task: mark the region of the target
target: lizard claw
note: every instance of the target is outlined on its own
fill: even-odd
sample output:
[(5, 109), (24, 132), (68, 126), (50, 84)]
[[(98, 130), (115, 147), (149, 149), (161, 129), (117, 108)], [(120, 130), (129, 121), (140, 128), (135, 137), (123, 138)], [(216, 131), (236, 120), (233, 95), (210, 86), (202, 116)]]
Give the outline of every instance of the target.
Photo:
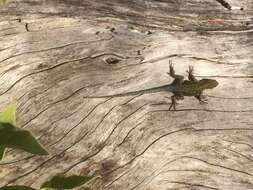
[(186, 73), (193, 74), (194, 70), (194, 67), (193, 66), (189, 66), (189, 70), (185, 71), (188, 72)]
[(205, 100), (199, 100), (199, 102), (202, 106), (203, 104), (207, 104), (209, 103)]
[[(177, 103), (174, 96), (173, 96), (169, 98), (172, 100), (170, 101), (172, 101), (170, 105), (169, 110), (171, 110), (172, 106), (175, 111), (176, 109), (176, 107)], [(168, 97), (167, 96), (167, 98), (168, 98)]]
[(169, 65), (173, 67), (173, 65), (172, 60), (169, 60)]
[(169, 73), (166, 74), (169, 74), (170, 76), (174, 76), (175, 74), (174, 66), (171, 59), (170, 61), (169, 59), (169, 66), (170, 70)]
[(169, 110), (171, 110), (172, 106), (175, 111), (176, 109), (176, 104), (178, 103), (173, 103), (173, 101), (170, 105)]

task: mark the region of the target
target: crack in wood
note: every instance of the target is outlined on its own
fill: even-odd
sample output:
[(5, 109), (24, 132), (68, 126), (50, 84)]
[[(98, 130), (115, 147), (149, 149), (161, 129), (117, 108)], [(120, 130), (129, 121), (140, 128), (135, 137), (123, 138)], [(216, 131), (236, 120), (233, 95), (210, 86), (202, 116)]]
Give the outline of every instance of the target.
[(253, 99), (253, 97), (227, 97), (217, 96), (209, 95), (205, 95), (208, 97), (220, 99)]
[(225, 148), (224, 149), (234, 153), (234, 154), (239, 155), (244, 158), (252, 162), (253, 162), (253, 159), (241, 153), (231, 149)]
[[(77, 127), (86, 119), (88, 118), (88, 116), (92, 114), (96, 108), (105, 103), (109, 101), (110, 100), (112, 99), (110, 98), (105, 101), (99, 103), (92, 108), (87, 115), (83, 118), (73, 127), (66, 133), (60, 138), (56, 141), (49, 145), (48, 147), (51, 147), (58, 143), (66, 137), (67, 135), (68, 134)], [(35, 156), (31, 156), (18, 160), (2, 164), (4, 165), (11, 164), (19, 162), (30, 159), (31, 158), (36, 157)], [(71, 115), (73, 115), (72, 113)], [(1, 163), (0, 165), (2, 165)]]
[(134, 111), (126, 116), (117, 123), (110, 133), (106, 138), (101, 145), (102, 145), (100, 149), (99, 149), (94, 153), (89, 156), (86, 156), (76, 163), (72, 165), (63, 172), (65, 173), (69, 171), (78, 165), (84, 162), (90, 158), (93, 157), (103, 150), (104, 148), (107, 144), (114, 131), (118, 128), (121, 123), (130, 117), (145, 106), (147, 104), (144, 104), (144, 105), (138, 108)]
[[(73, 112), (66, 116), (64, 116), (54, 121), (50, 124), (50, 126), (54, 126), (50, 132), (51, 133), (56, 129), (60, 126), (55, 123), (62, 121), (63, 120), (65, 120), (69, 118), (75, 114), (80, 112), (79, 111), (83, 108), (81, 108)], [(48, 129), (47, 131), (38, 137), (38, 140), (42, 139), (43, 137), (47, 135)]]
[(240, 171), (242, 170), (232, 168), (217, 164), (211, 163), (205, 160), (199, 158), (188, 156), (181, 156), (180, 159), (186, 158), (199, 161), (205, 163), (205, 164), (220, 168), (231, 171), (246, 175), (251, 176), (249, 177), (253, 177), (253, 174), (243, 171)]
[[(173, 134), (182, 132), (194, 129), (195, 128), (190, 127), (189, 128), (185, 128), (173, 131), (165, 134), (161, 136), (160, 136), (153, 141), (147, 146), (146, 147), (144, 150), (139, 153), (134, 157), (130, 160), (124, 164), (118, 167), (107, 172), (107, 173), (111, 173), (114, 172), (119, 169), (123, 168), (127, 165), (131, 164), (134, 161), (139, 157), (143, 155), (148, 149), (161, 139), (163, 139), (163, 138)], [(202, 120), (201, 122), (203, 122)]]
[[(115, 172), (117, 170), (121, 168), (123, 168), (127, 165), (131, 164), (137, 158), (143, 155), (150, 147), (161, 139), (170, 135), (176, 133), (184, 131), (200, 132), (203, 131), (233, 131), (237, 130), (246, 131), (253, 131), (253, 129), (251, 128), (236, 128), (218, 129), (211, 128), (205, 129), (196, 129), (192, 127), (190, 128), (185, 128), (178, 130), (167, 133), (161, 136), (156, 139), (150, 144), (140, 153), (138, 154), (133, 158), (129, 161), (122, 165), (108, 172), (108, 173)], [(197, 123), (201, 123), (206, 121), (200, 121), (198, 122), (194, 122), (189, 125), (196, 125)], [(253, 175), (246, 172), (241, 172), (252, 176), (253, 176)], [(235, 171), (237, 171), (236, 169)]]
[(4, 59), (0, 61), (0, 64), (7, 60), (11, 59), (15, 57), (21, 56), (22, 55), (31, 54), (45, 52), (57, 49), (65, 48), (66, 47), (75, 45), (80, 44), (88, 44), (90, 45), (92, 43), (97, 43), (103, 41), (109, 41), (114, 37), (112, 36), (108, 37), (110, 38), (103, 38), (99, 40), (87, 41), (79, 41), (59, 46), (47, 48), (48, 49), (36, 50), (28, 52), (24, 52), (19, 54), (13, 55), (10, 57)]
[(223, 0), (216, 0), (217, 2), (221, 4), (221, 5), (229, 10), (233, 9), (232, 8), (231, 6), (227, 1)]
[(15, 182), (20, 179), (25, 177), (31, 174), (43, 166), (47, 163), (60, 155), (61, 155), (70, 149), (75, 145), (81, 141), (88, 133), (89, 132), (85, 133), (84, 136), (83, 134), (81, 138), (76, 141), (71, 145), (65, 149), (61, 151), (62, 152), (56, 154), (50, 158), (45, 161), (44, 161), (36, 167), (33, 169), (17, 177), (16, 177), (8, 182), (3, 186), (5, 186), (9, 185)]
[[(32, 173), (37, 170), (42, 166), (53, 159), (54, 158), (62, 154), (71, 148), (78, 143), (86, 136), (90, 133), (88, 132), (86, 132), (85, 135), (82, 136), (79, 140), (75, 142), (70, 146), (59, 153), (46, 160), (46, 161), (41, 164), (34, 169), (22, 175), (15, 178), (7, 183), (6, 185), (8, 185), (12, 183), (13, 183), (19, 179), (24, 177)], [(102, 151), (105, 146), (107, 141), (110, 138), (108, 138), (104, 141), (104, 145), (98, 150), (94, 153), (85, 157), (79, 162), (71, 166), (67, 169), (66, 168), (65, 173), (70, 170), (75, 166), (83, 162), (99, 153), (101, 151)], [(126, 117), (130, 117), (133, 113), (131, 113), (131, 114)], [(107, 99), (105, 102), (110, 100), (111, 99)], [(122, 120), (118, 123), (118, 124), (122, 122)], [(134, 114), (136, 112), (135, 110)], [(125, 119), (124, 117), (123, 120)]]
[(119, 148), (122, 144), (124, 144), (132, 131), (135, 130), (135, 129), (143, 124), (143, 121), (141, 121), (128, 131), (126, 135), (120, 143), (116, 145), (116, 148), (115, 146), (114, 151)]
[(7, 162), (0, 162), (0, 165), (9, 165), (24, 161), (28, 160), (35, 157), (35, 155), (31, 155), (33, 156), (30, 156), (20, 159)]
[[(102, 171), (101, 187), (97, 188), (115, 189), (150, 189), (159, 188), (206, 189), (229, 188), (234, 189), (238, 187), (248, 189), (252, 186), (252, 159), (250, 154), (253, 149), (250, 136), (253, 131), (250, 118), (252, 111), (249, 81), (251, 77), (249, 70), (252, 28), (250, 6), (244, 11), (226, 11), (221, 6), (233, 10), (236, 0), (196, 1), (168, 1), (164, 0), (127, 3), (121, 1), (113, 0), (108, 3), (83, 0), (82, 5), (68, 0), (60, 4), (35, 4), (43, 7), (40, 12), (29, 11), (29, 15), (25, 15), (22, 6), (9, 6), (2, 14), (0, 32), (8, 34), (0, 39), (2, 43), (0, 68), (2, 84), (1, 90), (3, 102), (8, 99), (19, 99), (18, 116), (21, 120), (23, 127), (35, 129), (43, 143), (54, 152), (49, 157), (33, 158), (15, 151), (6, 157), (8, 162), (0, 163), (3, 167), (3, 179), (0, 184), (20, 183), (37, 186), (42, 179), (58, 171), (86, 173), (87, 166), (91, 172), (94, 163), (99, 165), (106, 158), (116, 159), (118, 163)], [(165, 62), (169, 57), (186, 61), (179, 65), (184, 67), (187, 61), (194, 62), (204, 69), (220, 67), (220, 71), (211, 77), (220, 78), (227, 84), (232, 79), (241, 84), (229, 85), (224, 92), (230, 90), (228, 98), (224, 93), (207, 96), (222, 103), (222, 107), (216, 105), (212, 108), (208, 106), (177, 110), (167, 114), (166, 103), (159, 107), (148, 106), (140, 108), (145, 102), (139, 96), (119, 99), (102, 99), (108, 103), (94, 109), (101, 101), (84, 101), (80, 96), (84, 91), (76, 92), (77, 94), (66, 99), (71, 93), (83, 87), (77, 85), (90, 77), (94, 84), (102, 80), (107, 81), (106, 86), (91, 89), (102, 91), (115, 90), (135, 81), (122, 78), (124, 72), (132, 72), (131, 76), (148, 69), (157, 78), (162, 70), (156, 63)], [(59, 63), (56, 59), (73, 47), (74, 54), (65, 56), (58, 61), (67, 61), (88, 53), (85, 60), (67, 65), (54, 70), (40, 71)], [(50, 74), (56, 74), (71, 68), (69, 80), (64, 81), (57, 75), (45, 83), (39, 84), (42, 79)], [(114, 66), (101, 65), (101, 58), (114, 57), (123, 62)], [(170, 159), (180, 160), (180, 156), (189, 156), (185, 160), (163, 167), (160, 175), (158, 168)], [(155, 81), (141, 73), (137, 80), (138, 84)], [(245, 84), (247, 88), (243, 97), (233, 93)], [(7, 29), (13, 26), (10, 19), (21, 17), (25, 22), (13, 24), (17, 28)], [(28, 11), (34, 4), (29, 0), (24, 5)], [(219, 151), (206, 152), (212, 148), (213, 142)], [(57, 7), (55, 13), (48, 13), (52, 5)], [(142, 52), (141, 46), (155, 45)], [(29, 33), (24, 30), (26, 20), (29, 24)], [(221, 142), (219, 138), (231, 139), (230, 143)], [(64, 39), (59, 41), (55, 37), (63, 38), (67, 35), (73, 40)], [(64, 92), (64, 86), (71, 87), (71, 92)], [(188, 143), (189, 147), (178, 147), (189, 141), (196, 144)], [(204, 143), (203, 149), (198, 149), (198, 143)], [(39, 67), (38, 59), (43, 62), (44, 67)], [(90, 73), (80, 73), (87, 67)], [(228, 76), (235, 73), (239, 68), (238, 76)], [(28, 107), (33, 103), (40, 102), (37, 106)], [(47, 30), (54, 30), (50, 35), (46, 35)], [(114, 41), (105, 41), (101, 38), (110, 38)], [(18, 41), (28, 41), (21, 44), (14, 45)], [(25, 63), (24, 59), (31, 57), (32, 60)], [(193, 53), (201, 49), (202, 55)], [(223, 156), (228, 156), (229, 160), (222, 160)], [(190, 137), (201, 137), (198, 141)], [(64, 31), (63, 35), (57, 36), (60, 31)], [(199, 121), (202, 117), (210, 120)], [(31, 44), (31, 40), (39, 40), (35, 43)], [(160, 184), (161, 180), (165, 179), (165, 184)], [(246, 6), (246, 0), (240, 3)], [(21, 65), (20, 70), (14, 65)], [(45, 20), (37, 20), (44, 16)], [(157, 174), (161, 176), (153, 180)], [(104, 29), (108, 24), (110, 29)], [(71, 86), (73, 81), (77, 86)], [(34, 59), (36, 63), (29, 63)], [(92, 42), (83, 42), (87, 39)], [(77, 8), (76, 13), (71, 12)], [(116, 29), (110, 33), (111, 28)], [(19, 33), (12, 35), (13, 31)], [(12, 14), (7, 14), (7, 9)], [(175, 145), (174, 138), (178, 141)], [(181, 143), (180, 138), (185, 138)], [(181, 120), (185, 116), (186, 121)], [(43, 121), (50, 118), (43, 124)], [(220, 149), (219, 145), (225, 149)]]
[(253, 149), (253, 145), (247, 144), (249, 143), (241, 142), (234, 141), (228, 140), (224, 140), (223, 138), (223, 141), (232, 143), (241, 145), (245, 145), (252, 149)]
[(173, 110), (165, 109), (161, 109), (159, 110), (155, 110), (147, 112), (150, 113), (154, 113), (158, 112), (156, 113), (163, 112), (184, 112), (191, 111), (204, 112), (223, 113), (242, 113), (253, 112), (253, 110), (230, 110), (232, 111), (224, 110), (204, 109), (183, 109)]
[(104, 189), (108, 189), (112, 184), (119, 180), (123, 177), (127, 175), (131, 170), (128, 170), (124, 172), (112, 181), (108, 184), (106, 185), (105, 185)]
[(108, 98), (107, 100), (100, 103), (93, 107), (84, 118), (83, 118), (75, 125), (69, 130), (65, 133), (64, 134), (64, 135), (53, 143), (48, 146), (50, 147), (55, 145), (64, 139), (68, 134), (79, 126), (80, 126), (80, 124), (88, 118), (99, 106), (104, 104), (112, 99), (113, 98)]
[(15, 86), (20, 82), (25, 79), (34, 75), (47, 71), (51, 70), (64, 65), (72, 63), (78, 61), (84, 60), (89, 58), (89, 56), (85, 56), (87, 57), (80, 58), (73, 60), (66, 61), (45, 69), (34, 72), (23, 76), (17, 80), (8, 88), (4, 91), (1, 94), (0, 92), (0, 96), (1, 96), (8, 92)]
[(202, 77), (215, 78), (235, 78), (244, 79), (253, 78), (253, 75), (243, 76), (235, 76), (221, 75), (211, 75), (213, 76), (209, 75), (211, 76), (196, 75), (194, 76), (198, 77)]
[(45, 108), (39, 112), (33, 117), (20, 127), (21, 128), (25, 128), (26, 124), (27, 125), (38, 117), (43, 113), (45, 112), (53, 106), (57, 105), (57, 104), (65, 101), (71, 98), (72, 98), (81, 91), (87, 88), (91, 87), (100, 86), (101, 84), (102, 83), (97, 83), (99, 84), (89, 85), (85, 86), (78, 89), (73, 92), (69, 95), (65, 97), (62, 99), (58, 100), (55, 102), (54, 102), (47, 104)]
[(163, 182), (175, 184), (179, 184), (191, 187), (200, 187), (205, 189), (220, 190), (221, 190), (221, 189), (205, 185), (195, 183), (191, 183), (180, 181), (175, 181), (165, 180), (160, 181)]

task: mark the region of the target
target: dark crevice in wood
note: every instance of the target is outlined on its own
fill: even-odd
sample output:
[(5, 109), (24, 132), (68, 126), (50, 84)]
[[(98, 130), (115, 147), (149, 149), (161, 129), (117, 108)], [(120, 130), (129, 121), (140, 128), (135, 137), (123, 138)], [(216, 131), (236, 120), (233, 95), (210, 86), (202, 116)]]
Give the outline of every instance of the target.
[(25, 23), (25, 28), (28, 33), (30, 31), (28, 23)]
[(100, 82), (100, 84), (88, 85), (80, 88), (76, 90), (69, 95), (63, 98), (64, 99), (57, 100), (57, 101), (46, 105), (46, 107), (35, 115), (35, 116), (30, 119), (24, 124), (20, 127), (23, 128), (25, 128), (26, 124), (27, 125), (38, 117), (40, 117), (38, 116), (45, 112), (52, 107), (58, 104), (59, 103), (63, 102), (71, 98), (72, 98), (81, 91), (87, 88), (98, 86), (102, 85), (101, 84)]
[(244, 76), (235, 76), (221, 75), (206, 76), (200, 75), (196, 75), (194, 76), (199, 77), (214, 78), (233, 78), (244, 79), (253, 78), (253, 76), (252, 75)]
[[(18, 100), (18, 124), (37, 133), (37, 139), (48, 148), (51, 155), (43, 157), (32, 156), (22, 151), (8, 151), (4, 161), (0, 163), (2, 178), (0, 184), (27, 185), (37, 188), (41, 181), (56, 172), (66, 172), (84, 175), (99, 172), (102, 178), (87, 185), (92, 189), (181, 189), (213, 189), (232, 188), (251, 189), (253, 174), (251, 167), (253, 163), (251, 136), (253, 129), (251, 118), (253, 112), (250, 81), (253, 77), (250, 68), (252, 38), (252, 7), (247, 0), (240, 2), (233, 0), (198, 1), (194, 0), (169, 0), (128, 1), (113, 0), (109, 1), (67, 0), (45, 1), (49, 3), (34, 2), (30, 0), (20, 0), (17, 5), (14, 0), (0, 12), (1, 40), (0, 55), (0, 77), (2, 86), (0, 90), (3, 106), (9, 101)], [(195, 65), (199, 75), (203, 75), (209, 69), (208, 76), (198, 76), (220, 80), (218, 88), (210, 91), (210, 104), (203, 106), (192, 100), (178, 106), (178, 110), (168, 110), (170, 101), (161, 96), (145, 96), (139, 95), (119, 98), (107, 98), (99, 100), (87, 100), (82, 97), (94, 94), (110, 94), (117, 91), (125, 91), (147, 83), (154, 84), (163, 80), (173, 80), (164, 76), (169, 68), (165, 68), (167, 59), (174, 59), (178, 64), (178, 73), (183, 73), (189, 62)], [(246, 7), (246, 11), (232, 11), (239, 8), (234, 5), (241, 5)], [(116, 162), (105, 167), (103, 165), (109, 159)], [(89, 88), (90, 83), (99, 85)]]
[[(203, 129), (196, 129), (192, 127), (190, 128), (185, 128), (171, 132), (165, 134), (161, 136), (156, 139), (150, 144), (140, 153), (138, 154), (133, 158), (129, 161), (123, 165), (116, 168), (108, 172), (109, 173), (114, 172), (119, 169), (122, 168), (123, 168), (127, 165), (131, 164), (135, 159), (143, 155), (150, 147), (161, 139), (170, 135), (176, 133), (184, 131), (200, 132), (205, 131), (253, 131), (253, 129), (251, 128), (236, 128), (218, 129), (211, 128)], [(200, 121), (198, 122), (193, 122), (192, 124), (188, 124), (189, 126), (192, 125), (196, 125), (198, 123), (202, 123), (206, 121)], [(241, 172), (246, 174), (251, 175), (246, 172)]]
[(253, 110), (230, 110), (232, 111), (224, 110), (220, 110), (204, 109), (182, 109), (174, 110), (164, 109), (160, 109), (162, 110), (157, 110), (149, 111), (149, 113), (164, 112), (184, 112), (188, 111), (187, 112), (191, 111), (204, 112), (222, 113), (242, 113), (253, 112)]
[(105, 141), (106, 141), (111, 137), (114, 132), (120, 125), (122, 123), (128, 119), (144, 107), (148, 105), (148, 103), (145, 103), (145, 104), (141, 106), (131, 113), (122, 119), (118, 122), (110, 133), (107, 137)]
[[(21, 34), (18, 32), (11, 32), (13, 33), (3, 34), (5, 35), (0, 35), (0, 37), (4, 37), (14, 35)], [(0, 61), (0, 63), (1, 63), (1, 62)]]
[[(173, 134), (182, 132), (190, 130), (191, 130), (195, 129), (191, 127), (192, 128), (185, 128), (170, 132), (165, 134), (161, 136), (160, 136), (153, 141), (142, 151), (130, 160), (124, 164), (116, 168), (111, 170), (112, 171), (108, 171), (108, 173), (110, 173), (114, 172), (119, 169), (123, 168), (128, 165), (132, 163), (134, 161), (139, 157), (143, 155), (149, 148), (161, 139), (163, 139), (163, 138)], [(201, 122), (203, 122), (202, 120)]]
[(136, 128), (142, 124), (143, 124), (143, 121), (140, 122), (134, 126), (134, 127), (129, 130), (121, 142), (118, 144), (117, 145), (114, 149), (114, 151), (118, 148), (123, 144), (124, 144), (127, 139), (132, 131), (136, 129)]
[[(96, 108), (105, 103), (109, 101), (110, 100), (112, 99), (111, 98), (107, 99), (107, 100), (100, 103), (99, 103), (93, 107), (87, 115), (83, 118), (74, 126), (68, 131), (60, 138), (56, 141), (49, 145), (48, 147), (51, 147), (63, 140), (68, 134), (82, 123), (87, 117), (93, 113)], [(30, 157), (30, 156), (28, 157), (18, 160), (7, 163), (5, 163), (7, 164), (5, 165), (10, 164), (23, 161), (35, 157), (35, 156)], [(38, 139), (39, 140), (44, 136), (47, 134), (45, 133), (41, 135)], [(73, 116), (72, 115), (77, 112), (74, 112), (72, 113), (67, 117)], [(63, 118), (61, 119), (63, 119), (67, 118), (65, 117)], [(54, 130), (56, 127), (53, 128), (53, 129)]]
[(226, 148), (224, 149), (227, 150), (241, 156), (242, 157), (252, 162), (253, 162), (253, 158), (251, 158), (239, 152)]
[(227, 170), (236, 172), (242, 174), (247, 175), (253, 177), (253, 175), (250, 173), (236, 169), (232, 168), (217, 164), (211, 163), (205, 160), (199, 158), (188, 156), (181, 156), (183, 157), (179, 157), (181, 158), (179, 159), (186, 158), (199, 161), (204, 163), (208, 165), (220, 168)]
[(143, 182), (148, 178), (146, 177), (141, 180), (139, 181), (141, 182), (139, 182), (131, 188), (128, 190), (133, 190), (140, 186), (142, 183), (143, 185)]
[(11, 28), (6, 28), (0, 29), (0, 32), (2, 32), (7, 30), (16, 29), (16, 27), (9, 27)]
[(206, 128), (204, 129), (197, 129), (193, 130), (196, 132), (205, 131), (253, 131), (253, 128)]
[(109, 183), (110, 184), (105, 185), (104, 189), (108, 189), (112, 184), (119, 180), (123, 177), (127, 175), (131, 170), (126, 170), (128, 171), (124, 172), (116, 178)]
[(82, 137), (77, 140), (72, 144), (65, 149), (61, 151), (62, 152), (56, 154), (50, 158), (43, 162), (33, 169), (17, 177), (16, 177), (5, 184), (4, 186), (10, 185), (11, 184), (22, 178), (23, 178), (31, 174), (46, 164), (50, 161), (57, 157), (58, 157), (58, 156), (63, 154), (74, 146), (82, 140), (83, 140), (83, 138), (89, 133), (88, 132), (84, 133), (84, 135), (80, 136)]
[(54, 87), (55, 87), (55, 85), (49, 86), (48, 84), (48, 87), (42, 91), (37, 94), (35, 93), (31, 96), (30, 96), (28, 100), (24, 101), (22, 101), (20, 100), (32, 91), (32, 89), (29, 89), (29, 91), (25, 92), (23, 95), (18, 98), (17, 102), (24, 102), (20, 104), (19, 104), (17, 108), (18, 112), (22, 107), (26, 107), (24, 106), (30, 102), (28, 101), (33, 101), (31, 100), (36, 99), (36, 97), (45, 93)]
[(86, 116), (84, 117), (75, 125), (65, 133), (64, 134), (64, 135), (57, 140), (48, 146), (50, 147), (55, 145), (62, 141), (69, 133), (75, 129), (89, 117), (100, 105), (102, 105), (111, 100), (111, 98), (110, 98), (108, 99), (107, 100), (100, 103), (93, 107), (88, 113), (89, 114), (84, 115)]
[(141, 94), (137, 95), (131, 98), (125, 103), (123, 105), (129, 104), (131, 102), (137, 98), (143, 95), (144, 94)]
[(102, 144), (101, 142), (101, 148), (99, 149), (94, 153), (90, 155), (86, 156), (79, 161), (69, 167), (65, 170), (65, 173), (69, 171), (78, 165), (84, 162), (92, 157), (93, 157), (103, 150), (106, 145), (107, 145), (109, 140), (113, 133), (119, 126), (121, 123), (133, 115), (138, 111), (143, 108), (146, 104), (144, 104), (144, 105), (138, 108), (137, 109), (126, 116), (117, 123), (110, 133), (103, 142)]
[(221, 190), (221, 189), (205, 185), (193, 183), (191, 183), (180, 181), (176, 181), (164, 180), (160, 181), (163, 182), (175, 184), (178, 184), (187, 186), (192, 187), (200, 187), (205, 189), (220, 190)]
[[(62, 120), (65, 120), (69, 118), (80, 111), (82, 109), (79, 109), (75, 111), (66, 116), (64, 116), (52, 122), (50, 125), (51, 126), (56, 125), (50, 130), (50, 134), (51, 133), (56, 130), (59, 126), (60, 125), (55, 124), (58, 122)], [(38, 140), (40, 140), (45, 136), (47, 136), (48, 132), (46, 129), (46, 132), (42, 133), (38, 138)]]
[(225, 97), (217, 96), (209, 95), (205, 95), (208, 97), (220, 99), (253, 99), (253, 97)]
[(231, 6), (227, 1), (223, 0), (215, 0), (218, 2), (224, 7), (229, 10), (233, 9), (232, 8)]
[(9, 165), (14, 164), (20, 162), (26, 161), (37, 156), (33, 155), (31, 156), (30, 156), (20, 159), (12, 161), (0, 163), (0, 165)]
[[(88, 116), (92, 114), (96, 108), (105, 103), (109, 101), (110, 100), (112, 99), (110, 98), (108, 99), (107, 100), (100, 103), (99, 103), (93, 107), (89, 113), (83, 118), (73, 127), (68, 131), (60, 138), (56, 141), (49, 145), (48, 147), (51, 147), (63, 140), (67, 135), (68, 134), (77, 127), (86, 119), (88, 118)], [(30, 159), (31, 158), (36, 157), (34, 156), (30, 157), (28, 157), (15, 161), (9, 162), (11, 163), (7, 163), (5, 164), (10, 164), (14, 163), (19, 162)], [(70, 115), (70, 116), (74, 114), (73, 113), (71, 114)], [(53, 131), (55, 129), (54, 127)], [(45, 135), (46, 134), (42, 135), (45, 136)], [(38, 139), (39, 140), (41, 137)]]
[(249, 143), (241, 142), (234, 141), (228, 140), (224, 140), (223, 138), (223, 141), (229, 142), (234, 144), (245, 145), (252, 149), (253, 151), (253, 145), (247, 144)]
[(37, 53), (45, 52), (57, 49), (65, 48), (66, 47), (75, 45), (80, 44), (86, 44), (97, 43), (103, 41), (109, 41), (114, 37), (112, 36), (108, 37), (110, 38), (103, 38), (99, 40), (86, 41), (82, 41), (74, 42), (59, 46), (47, 48), (47, 49), (36, 50), (27, 52), (24, 52), (19, 54), (13, 55), (10, 57), (4, 59), (0, 61), (0, 64), (7, 60), (12, 59), (12, 58), (28, 54), (32, 54)]
[(103, 122), (107, 117), (108, 116), (113, 112), (115, 108), (119, 107), (121, 105), (116, 105), (114, 106), (108, 110), (99, 122), (94, 128), (91, 132), (91, 134), (94, 133), (95, 133), (95, 132), (98, 128)]
[(28, 74), (24, 76), (23, 76), (17, 80), (8, 88), (3, 92), (0, 95), (1, 96), (8, 92), (9, 91), (20, 82), (25, 79), (34, 75), (47, 71), (51, 70), (64, 65), (74, 63), (72, 62), (81, 61), (89, 58), (87, 55), (86, 57), (80, 58), (73, 60), (62, 62), (49, 68), (48, 68), (41, 70)]

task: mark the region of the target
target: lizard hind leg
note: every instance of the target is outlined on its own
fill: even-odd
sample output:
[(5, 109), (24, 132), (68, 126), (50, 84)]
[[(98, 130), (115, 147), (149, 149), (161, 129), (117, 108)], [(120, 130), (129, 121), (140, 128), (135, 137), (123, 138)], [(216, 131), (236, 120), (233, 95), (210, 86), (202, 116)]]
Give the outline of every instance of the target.
[(171, 103), (169, 109), (170, 110), (171, 110), (172, 106), (175, 111), (176, 109), (176, 99), (174, 95), (172, 96), (171, 97)]
[(177, 103), (176, 100), (181, 100), (185, 98), (182, 96), (173, 95), (172, 97), (171, 95), (171, 103), (169, 109), (170, 111), (173, 106), (174, 111), (175, 109), (176, 111), (176, 107)]
[(202, 95), (198, 95), (194, 97), (198, 99), (200, 104), (208, 104), (207, 99), (204, 99), (206, 98)]

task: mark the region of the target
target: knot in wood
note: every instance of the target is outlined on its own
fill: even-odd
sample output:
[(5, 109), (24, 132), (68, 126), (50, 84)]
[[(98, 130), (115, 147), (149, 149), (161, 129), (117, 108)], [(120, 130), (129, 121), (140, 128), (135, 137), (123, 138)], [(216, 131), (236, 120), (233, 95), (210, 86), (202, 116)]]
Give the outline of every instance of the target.
[(107, 62), (105, 63), (112, 64), (117, 64), (120, 60), (116, 58), (112, 57), (107, 58), (105, 61)]

